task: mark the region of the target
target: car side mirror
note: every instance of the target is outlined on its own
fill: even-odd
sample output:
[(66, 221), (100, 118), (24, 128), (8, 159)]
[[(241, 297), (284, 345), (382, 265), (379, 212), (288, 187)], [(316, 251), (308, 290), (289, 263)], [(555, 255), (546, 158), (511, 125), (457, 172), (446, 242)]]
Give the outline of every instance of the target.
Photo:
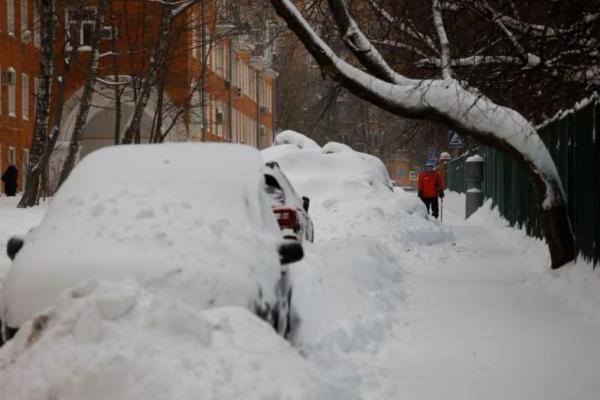
[(280, 245), (279, 249), (280, 261), (282, 265), (288, 264), (299, 261), (303, 258), (304, 254), (302, 246), (299, 242), (295, 241), (287, 241)]
[(308, 197), (304, 196), (302, 197), (303, 203), (303, 207), (306, 212), (308, 212), (310, 204), (310, 199)]
[(24, 242), (21, 238), (17, 237), (12, 237), (8, 240), (6, 250), (8, 256), (11, 260), (15, 260), (14, 259), (17, 254), (21, 249), (24, 243)]

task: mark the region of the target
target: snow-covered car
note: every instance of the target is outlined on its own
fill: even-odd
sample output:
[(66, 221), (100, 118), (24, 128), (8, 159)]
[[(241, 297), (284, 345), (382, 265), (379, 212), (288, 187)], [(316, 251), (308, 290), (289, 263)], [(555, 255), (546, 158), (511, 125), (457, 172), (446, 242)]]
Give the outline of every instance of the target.
[(98, 279), (110, 281), (132, 281), (157, 294), (171, 296), (200, 310), (214, 307), (235, 305), (246, 307), (271, 324), (284, 336), (289, 330), (289, 302), (291, 298), (291, 284), (288, 280), (287, 265), (302, 258), (303, 252), (299, 242), (283, 240), (264, 188), (263, 163), (259, 152), (251, 147), (231, 144), (186, 144), (120, 146), (99, 150), (84, 158), (55, 196), (42, 222), (24, 237), (10, 240), (6, 251), (13, 260), (3, 284), (1, 300), (2, 337), (9, 337), (26, 322), (55, 304), (63, 292), (84, 282)]
[(314, 234), (313, 223), (308, 213), (310, 202), (308, 197), (300, 197), (295, 190), (276, 161), (269, 161), (265, 163), (264, 173), (265, 181), (265, 190), (271, 202), (273, 212), (276, 217), (284, 238), (297, 240), (301, 242), (305, 240), (312, 243), (314, 239)]

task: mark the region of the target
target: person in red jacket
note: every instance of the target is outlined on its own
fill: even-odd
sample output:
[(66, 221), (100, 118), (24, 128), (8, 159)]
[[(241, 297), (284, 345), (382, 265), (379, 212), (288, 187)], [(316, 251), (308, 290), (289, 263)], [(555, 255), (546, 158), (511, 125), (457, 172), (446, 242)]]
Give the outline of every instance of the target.
[(442, 180), (438, 171), (434, 170), (434, 163), (429, 161), (426, 164), (426, 169), (419, 174), (418, 179), (418, 195), (425, 204), (428, 210), (434, 218), (438, 218), (439, 213), (438, 196), (443, 199), (444, 195), (444, 189)]

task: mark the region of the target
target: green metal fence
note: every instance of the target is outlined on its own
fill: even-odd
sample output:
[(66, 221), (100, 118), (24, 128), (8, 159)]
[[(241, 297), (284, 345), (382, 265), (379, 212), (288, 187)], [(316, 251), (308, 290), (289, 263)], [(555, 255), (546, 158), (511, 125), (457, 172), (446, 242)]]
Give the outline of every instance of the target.
[[(600, 99), (595, 95), (589, 103), (576, 111), (566, 113), (539, 129), (539, 133), (549, 150), (557, 166), (567, 195), (569, 214), (576, 239), (577, 252), (586, 259), (592, 261), (595, 267), (600, 261), (600, 146), (598, 138), (600, 134)], [(484, 175), (483, 190), (485, 198), (491, 198), (501, 214), (511, 225), (524, 228), (530, 236), (543, 237), (543, 231), (541, 213), (537, 205), (534, 193), (525, 170), (507, 155), (487, 147), (482, 146), (450, 161), (446, 168), (448, 189), (461, 193), (465, 191), (464, 172), (464, 160), (477, 152), (484, 158)]]

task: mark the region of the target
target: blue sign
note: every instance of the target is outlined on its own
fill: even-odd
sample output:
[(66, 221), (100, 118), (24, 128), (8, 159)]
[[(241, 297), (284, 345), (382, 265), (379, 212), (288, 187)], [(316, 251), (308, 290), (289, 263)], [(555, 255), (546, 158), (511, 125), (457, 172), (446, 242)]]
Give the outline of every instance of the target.
[(427, 156), (426, 160), (429, 161), (433, 161), (437, 160), (437, 152), (436, 148), (432, 146), (427, 149)]
[(460, 148), (464, 147), (464, 142), (462, 138), (458, 133), (453, 130), (449, 129), (451, 130), (448, 130), (448, 146), (451, 148)]

